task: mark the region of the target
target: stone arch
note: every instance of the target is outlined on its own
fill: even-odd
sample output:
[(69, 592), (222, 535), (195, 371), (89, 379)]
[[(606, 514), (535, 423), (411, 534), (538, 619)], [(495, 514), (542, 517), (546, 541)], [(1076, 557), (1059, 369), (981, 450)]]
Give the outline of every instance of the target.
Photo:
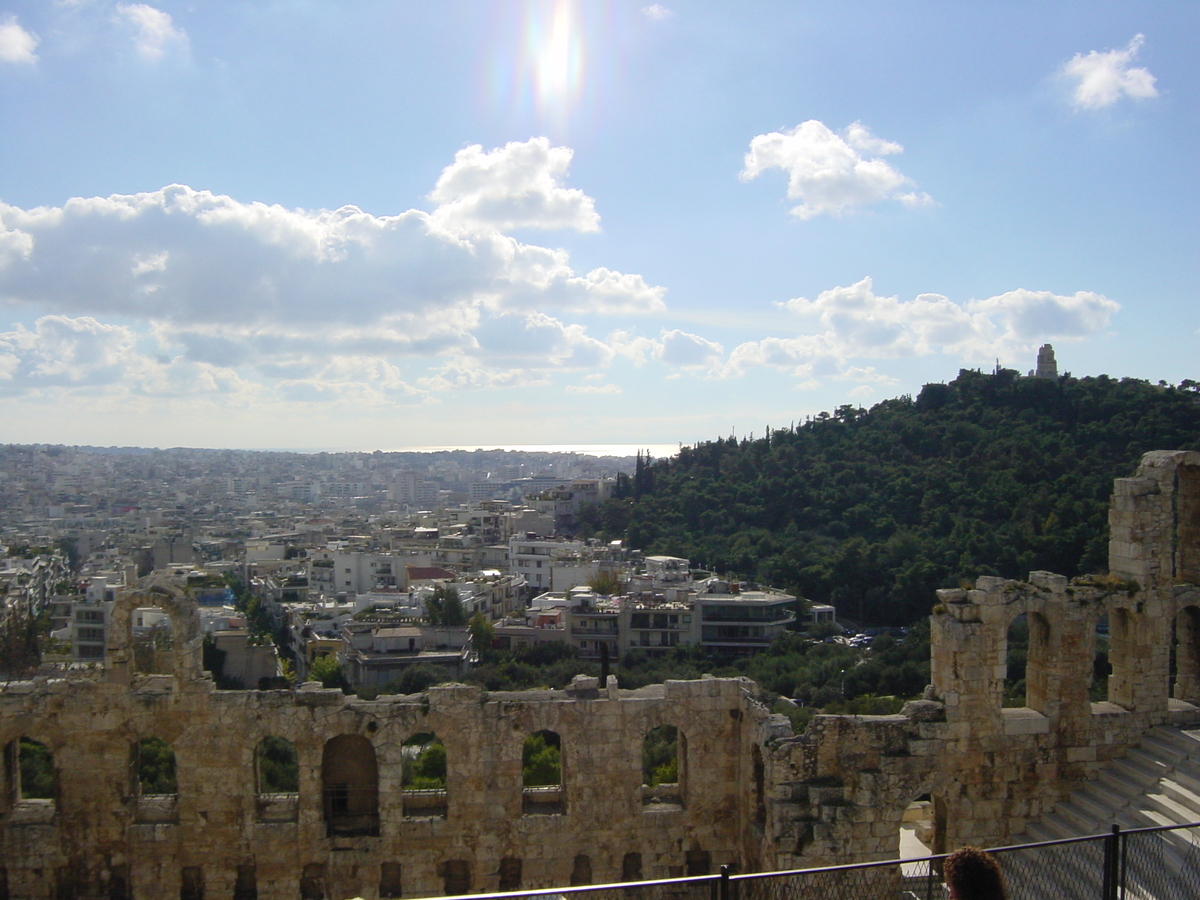
[(565, 812), (566, 800), (565, 781), (565, 756), (560, 735), (552, 730), (542, 729), (531, 734), (524, 739), (522, 750), (523, 814), (555, 814)]
[(1177, 700), (1181, 700), (1193, 703), (1200, 703), (1200, 597), (1181, 606), (1174, 619), (1174, 639), (1172, 648), (1174, 655), (1174, 677), (1170, 696)]
[(297, 820), (299, 807), (299, 765), (296, 747), (289, 740), (270, 734), (257, 743), (254, 754), (257, 819), (262, 822), (292, 822)]
[(435, 732), (419, 732), (409, 737), (402, 745), (401, 781), (403, 802), (403, 815), (408, 816), (423, 816), (446, 817), (448, 804), (447, 784), (448, 760), (445, 745)]
[(26, 803), (54, 806), (57, 793), (57, 775), (52, 752), (45, 744), (23, 735), (9, 742), (4, 749), (4, 762), (6, 773), (6, 784), (10, 806)]
[(270, 794), (297, 793), (299, 789), (299, 767), (296, 747), (288, 739), (269, 734), (258, 743), (255, 754), (257, 794)]
[(134, 674), (134, 652), (132, 632), (133, 614), (138, 607), (160, 607), (170, 616), (172, 641), (170, 655), (172, 674), (183, 683), (202, 678), (202, 637), (198, 608), (175, 579), (159, 575), (151, 575), (141, 581), (134, 590), (124, 592), (117, 598), (110, 615), (110, 626), (107, 630), (106, 663), (109, 681), (126, 684), (130, 683)]
[(139, 823), (174, 823), (178, 821), (178, 797), (177, 762), (174, 750), (168, 742), (156, 736), (141, 738), (132, 745), (132, 758), (131, 762), (132, 788), (136, 801), (135, 817)]
[(644, 736), (641, 747), (642, 793), (644, 807), (648, 811), (682, 808), (684, 800), (683, 788), (686, 779), (684, 750), (686, 743), (681, 730), (670, 724), (660, 724), (649, 729)]
[(322, 784), (323, 816), (328, 836), (377, 836), (379, 832), (379, 780), (377, 759), (373, 744), (365, 736), (344, 734), (329, 739), (324, 746), (322, 756)]
[(1041, 611), (1016, 608), (1007, 626), (1004, 639), (1006, 674), (1003, 705), (1008, 707), (1028, 708), (1045, 715), (1050, 700), (1048, 686), (1049, 676), (1051, 629), (1050, 621)]

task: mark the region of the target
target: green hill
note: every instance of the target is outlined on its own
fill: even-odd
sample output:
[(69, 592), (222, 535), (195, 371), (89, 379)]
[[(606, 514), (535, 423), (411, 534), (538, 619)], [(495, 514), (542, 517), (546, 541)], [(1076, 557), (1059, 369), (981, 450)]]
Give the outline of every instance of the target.
[(644, 551), (689, 557), (695, 565), (798, 591), (811, 600), (836, 603), (845, 615), (879, 624), (904, 624), (929, 611), (935, 590), (986, 574), (1020, 578), (1039, 568), (1071, 576), (1105, 570), (1107, 549), (1106, 511), (1114, 477), (1131, 475), (1143, 453), (1155, 449), (1200, 449), (1200, 385), (1187, 380), (1178, 386), (1107, 377), (1034, 379), (1007, 369), (988, 374), (963, 370), (952, 383), (927, 385), (918, 396), (886, 400), (867, 410), (846, 406), (759, 439), (719, 439), (683, 449), (670, 460), (640, 459), (635, 476), (620, 481), (617, 496), (581, 516), (582, 534), (622, 539)]

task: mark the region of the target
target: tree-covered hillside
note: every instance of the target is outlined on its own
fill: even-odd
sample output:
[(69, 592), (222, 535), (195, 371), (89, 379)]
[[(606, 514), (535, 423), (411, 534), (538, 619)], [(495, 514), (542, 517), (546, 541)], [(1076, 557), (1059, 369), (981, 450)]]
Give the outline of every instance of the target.
[(1114, 477), (1132, 475), (1143, 453), (1157, 449), (1200, 449), (1200, 385), (1187, 380), (1177, 387), (1129, 379), (1062, 377), (1056, 381), (1023, 377), (1010, 369), (988, 374), (963, 370), (952, 383), (927, 385), (918, 396), (887, 400), (866, 411), (848, 406), (754, 440), (720, 439), (684, 449), (672, 460), (640, 461), (636, 475), (619, 483), (618, 496), (582, 516), (583, 533), (626, 539), (635, 549), (688, 557), (696, 565), (799, 591), (810, 600), (836, 603), (845, 615), (881, 624), (904, 624), (929, 611), (934, 590), (985, 574), (1022, 578), (1041, 568), (1070, 576), (1105, 570), (1107, 549), (1106, 511)]

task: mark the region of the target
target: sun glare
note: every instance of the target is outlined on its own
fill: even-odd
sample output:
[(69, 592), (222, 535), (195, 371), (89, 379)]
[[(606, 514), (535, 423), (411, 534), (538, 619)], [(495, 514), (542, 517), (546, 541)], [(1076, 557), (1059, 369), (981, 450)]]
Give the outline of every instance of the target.
[(545, 125), (563, 126), (580, 96), (584, 64), (583, 17), (575, 0), (529, 0), (519, 7), (519, 17), (511, 17), (511, 7), (505, 21), (497, 20), (497, 42), (493, 51), (488, 81), (493, 100), (519, 116), (534, 115)]
[(557, 0), (530, 17), (530, 38), (528, 49), (533, 65), (534, 86), (540, 111), (544, 114), (562, 113), (574, 97), (578, 88), (582, 67), (582, 47), (573, 4), (564, 0)]

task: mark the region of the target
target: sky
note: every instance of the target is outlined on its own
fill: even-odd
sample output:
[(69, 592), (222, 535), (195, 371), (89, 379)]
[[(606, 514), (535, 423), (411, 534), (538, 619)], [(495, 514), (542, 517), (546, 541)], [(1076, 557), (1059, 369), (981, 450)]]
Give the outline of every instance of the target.
[(0, 0), (0, 442), (332, 450), (594, 444), (674, 446), (780, 428), (846, 404), (863, 407), (954, 378), (961, 368), (1032, 370), (1040, 344), (1053, 343), (1061, 372), (1174, 382), (1199, 377), (1200, 3), (892, 2), (437, 2)]

